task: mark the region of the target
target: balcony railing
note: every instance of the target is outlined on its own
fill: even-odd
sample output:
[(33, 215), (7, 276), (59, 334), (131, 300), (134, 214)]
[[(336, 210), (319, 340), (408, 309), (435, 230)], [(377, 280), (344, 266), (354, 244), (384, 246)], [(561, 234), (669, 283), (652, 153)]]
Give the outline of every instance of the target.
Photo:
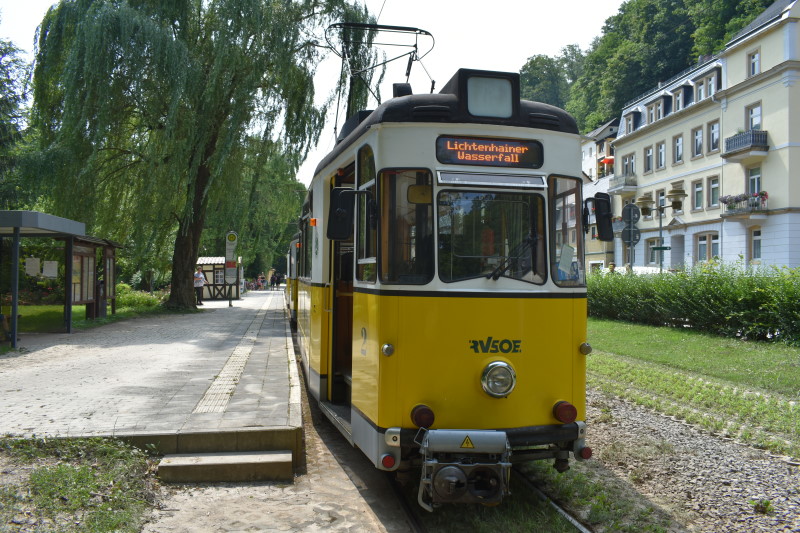
[(764, 212), (768, 210), (768, 196), (765, 190), (754, 195), (739, 194), (739, 195), (719, 198), (724, 208), (721, 217)]
[(725, 139), (725, 150), (724, 157), (743, 151), (768, 151), (769, 149), (767, 142), (767, 131), (761, 130), (749, 130)]
[(636, 175), (621, 175), (610, 178), (609, 183), (609, 189), (617, 189), (625, 187), (637, 187), (637, 179)]

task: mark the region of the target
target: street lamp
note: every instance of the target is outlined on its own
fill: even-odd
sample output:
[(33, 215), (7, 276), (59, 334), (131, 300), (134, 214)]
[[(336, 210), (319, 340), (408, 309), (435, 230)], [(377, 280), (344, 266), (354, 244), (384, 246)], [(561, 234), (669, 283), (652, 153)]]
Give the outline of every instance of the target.
[[(651, 215), (653, 209), (658, 210), (659, 228), (659, 246), (656, 248), (659, 253), (659, 272), (663, 273), (663, 251), (668, 248), (664, 246), (663, 236), (662, 217), (667, 207), (677, 210), (681, 210), (683, 199), (688, 196), (682, 189), (675, 188), (671, 190), (666, 194), (666, 198), (672, 202), (668, 205), (660, 205), (648, 196), (641, 196), (634, 202), (641, 210), (642, 216), (647, 216)], [(656, 206), (652, 207), (655, 202)]]

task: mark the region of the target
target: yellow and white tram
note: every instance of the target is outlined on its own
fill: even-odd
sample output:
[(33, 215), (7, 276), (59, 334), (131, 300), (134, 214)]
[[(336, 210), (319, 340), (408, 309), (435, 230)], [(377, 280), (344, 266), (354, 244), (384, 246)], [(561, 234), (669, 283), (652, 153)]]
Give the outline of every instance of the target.
[[(360, 113), (347, 122), (335, 148), (318, 166), (303, 208), (297, 252), (297, 324), (302, 363), (311, 394), (344, 435), (382, 471), (416, 462), (422, 466), (419, 502), (428, 509), (441, 502), (498, 503), (507, 492), (511, 460), (553, 459), (558, 470), (566, 470), (570, 454), (581, 460), (592, 455), (585, 443), (585, 374), (587, 306), (583, 242), (588, 210), (582, 202), (578, 131), (574, 119), (560, 108), (519, 99), (519, 74), (460, 69), (438, 94), (412, 94), (407, 84), (395, 85), (395, 97), (370, 112)], [(602, 240), (612, 239), (609, 196), (600, 194), (590, 202)]]

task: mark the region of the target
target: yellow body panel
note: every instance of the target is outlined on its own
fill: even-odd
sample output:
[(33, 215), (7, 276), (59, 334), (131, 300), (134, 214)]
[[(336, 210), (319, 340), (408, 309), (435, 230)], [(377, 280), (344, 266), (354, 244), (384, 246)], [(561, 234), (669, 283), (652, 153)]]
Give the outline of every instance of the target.
[(304, 356), (308, 359), (309, 367), (320, 375), (326, 375), (329, 367), (330, 341), (329, 313), (326, 311), (330, 288), (311, 285), (301, 280), (298, 284), (298, 328)]
[[(567, 400), (577, 407), (579, 420), (585, 419), (585, 357), (577, 350), (586, 337), (586, 300), (584, 296), (573, 298), (498, 298), (391, 296), (356, 293), (354, 300), (353, 380), (352, 401), (354, 406), (380, 427), (413, 427), (409, 414), (415, 405), (422, 403), (432, 408), (437, 418), (432, 428), (498, 428), (558, 424), (552, 415), (552, 407), (558, 400)], [(512, 365), (517, 375), (517, 388), (506, 398), (492, 398), (483, 391), (480, 380), (483, 369), (491, 361), (504, 361)], [(386, 356), (380, 353), (381, 345), (389, 343), (395, 347), (394, 355)]]

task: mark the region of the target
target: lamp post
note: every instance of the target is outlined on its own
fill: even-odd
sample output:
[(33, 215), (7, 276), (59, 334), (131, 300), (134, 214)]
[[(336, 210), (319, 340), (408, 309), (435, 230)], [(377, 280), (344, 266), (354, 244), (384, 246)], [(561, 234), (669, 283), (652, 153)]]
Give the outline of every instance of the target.
[[(654, 209), (658, 211), (659, 227), (659, 245), (657, 249), (659, 253), (659, 273), (663, 273), (663, 253), (665, 249), (663, 238), (663, 227), (662, 218), (663, 214), (668, 207), (674, 210), (681, 210), (683, 199), (688, 196), (683, 190), (678, 188), (670, 190), (665, 197), (672, 202), (668, 205), (661, 205), (647, 196), (641, 196), (634, 202), (641, 210), (643, 216), (647, 216), (651, 214)], [(653, 204), (657, 204), (653, 209)]]

